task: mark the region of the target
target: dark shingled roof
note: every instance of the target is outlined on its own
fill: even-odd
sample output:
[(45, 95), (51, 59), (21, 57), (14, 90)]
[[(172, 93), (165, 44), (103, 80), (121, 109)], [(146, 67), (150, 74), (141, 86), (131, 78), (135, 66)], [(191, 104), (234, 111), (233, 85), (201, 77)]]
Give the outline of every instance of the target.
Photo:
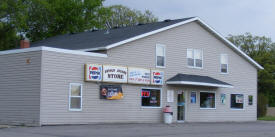
[(192, 82), (199, 82), (204, 83), (215, 84), (228, 86), (232, 86), (232, 85), (227, 83), (213, 78), (208, 76), (191, 75), (188, 74), (177, 74), (177, 75), (167, 80), (167, 82), (177, 81)]
[(189, 17), (191, 18), (186, 18), (174, 20), (166, 20), (161, 22), (151, 23), (139, 25), (125, 27), (117, 28), (110, 29), (108, 34), (106, 34), (106, 30), (90, 31), (73, 34), (69, 34), (61, 35), (45, 39), (37, 42), (31, 43), (31, 47), (44, 46), (59, 48), (76, 50), (81, 49), (85, 49), (103, 47), (107, 46), (111, 44), (119, 42), (136, 36), (149, 32), (168, 26), (187, 20), (192, 18), (194, 17)]

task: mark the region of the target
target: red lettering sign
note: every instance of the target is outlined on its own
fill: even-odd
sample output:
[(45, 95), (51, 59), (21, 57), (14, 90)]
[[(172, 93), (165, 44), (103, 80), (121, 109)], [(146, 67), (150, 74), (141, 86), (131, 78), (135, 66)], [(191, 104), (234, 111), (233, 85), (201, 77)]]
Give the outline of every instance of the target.
[(142, 97), (150, 97), (150, 91), (142, 91), (141, 94)]

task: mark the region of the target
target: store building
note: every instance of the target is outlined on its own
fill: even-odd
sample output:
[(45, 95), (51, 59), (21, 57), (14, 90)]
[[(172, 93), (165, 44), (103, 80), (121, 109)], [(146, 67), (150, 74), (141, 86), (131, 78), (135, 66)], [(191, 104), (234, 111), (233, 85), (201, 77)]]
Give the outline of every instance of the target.
[(129, 27), (85, 32), (77, 34), (70, 34), (54, 37), (31, 44), (30, 49), (27, 43), (23, 41), (21, 49), (9, 50), (0, 52), (0, 124), (43, 125), (72, 124), (107, 123), (161, 123), (163, 118), (162, 108), (167, 105), (171, 106), (173, 110), (173, 122), (208, 122), (231, 121), (255, 121), (257, 116), (257, 70), (264, 68), (262, 67), (225, 38), (197, 17), (166, 21)]

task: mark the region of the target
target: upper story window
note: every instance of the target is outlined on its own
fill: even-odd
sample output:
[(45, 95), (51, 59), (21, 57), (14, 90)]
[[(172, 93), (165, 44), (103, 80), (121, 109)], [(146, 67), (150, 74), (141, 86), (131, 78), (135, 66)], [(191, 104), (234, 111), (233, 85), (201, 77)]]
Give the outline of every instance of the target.
[(196, 49), (187, 49), (187, 63), (189, 67), (200, 68), (202, 68), (203, 64), (203, 54), (202, 50)]
[(160, 44), (156, 44), (156, 67), (165, 67), (165, 45)]
[(220, 69), (221, 73), (228, 73), (228, 55), (226, 54), (221, 54), (220, 58), (221, 64), (221, 68)]

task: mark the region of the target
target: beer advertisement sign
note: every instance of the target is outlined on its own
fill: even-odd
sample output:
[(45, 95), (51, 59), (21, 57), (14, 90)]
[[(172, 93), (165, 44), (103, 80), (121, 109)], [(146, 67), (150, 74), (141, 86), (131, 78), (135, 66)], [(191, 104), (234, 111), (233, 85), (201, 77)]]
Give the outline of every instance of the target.
[(100, 88), (100, 99), (116, 100), (121, 99), (123, 98), (123, 94), (121, 85), (101, 85)]
[(127, 76), (128, 74), (127, 67), (120, 66), (104, 65), (103, 68), (103, 81), (105, 82), (122, 83), (127, 83)]
[(85, 64), (85, 81), (102, 81), (102, 65), (96, 64)]
[(151, 84), (154, 85), (163, 85), (164, 76), (164, 72), (163, 71), (155, 70), (152, 69), (151, 72)]
[(128, 70), (128, 83), (139, 84), (150, 84), (150, 69), (139, 68), (129, 67)]

